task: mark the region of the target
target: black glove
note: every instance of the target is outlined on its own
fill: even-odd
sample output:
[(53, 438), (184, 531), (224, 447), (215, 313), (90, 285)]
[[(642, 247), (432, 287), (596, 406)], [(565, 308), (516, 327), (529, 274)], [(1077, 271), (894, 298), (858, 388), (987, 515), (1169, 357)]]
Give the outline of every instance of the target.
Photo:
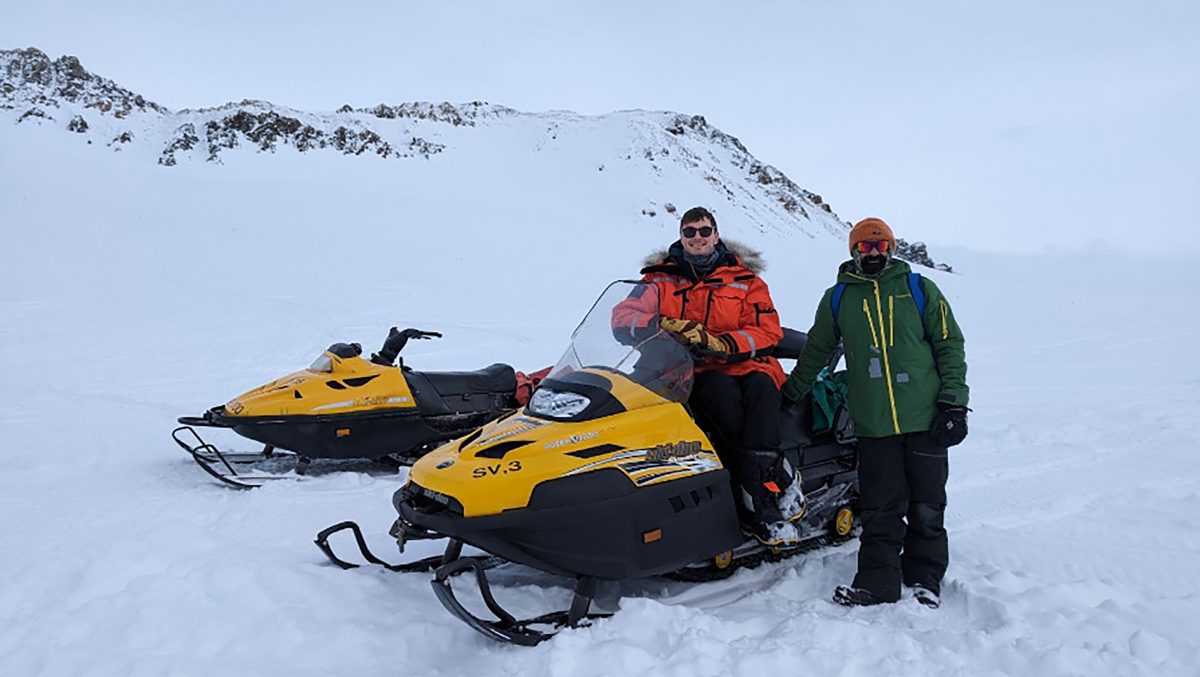
[(937, 444), (947, 447), (952, 447), (962, 442), (967, 435), (967, 415), (969, 411), (967, 407), (945, 403), (938, 403), (938, 412), (930, 429), (930, 436)]

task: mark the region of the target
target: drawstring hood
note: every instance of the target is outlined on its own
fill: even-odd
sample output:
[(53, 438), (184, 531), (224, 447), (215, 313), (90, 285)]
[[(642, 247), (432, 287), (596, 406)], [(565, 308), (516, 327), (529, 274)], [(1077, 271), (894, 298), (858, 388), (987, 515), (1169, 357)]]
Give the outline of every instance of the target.
[[(650, 272), (667, 272), (685, 277), (695, 282), (700, 280), (723, 266), (744, 266), (751, 272), (758, 273), (765, 269), (766, 265), (762, 253), (735, 240), (722, 239), (715, 246), (713, 254), (714, 260), (706, 266), (688, 259), (681, 242), (677, 241), (665, 249), (659, 249), (652, 252), (644, 259), (641, 273), (646, 274)], [(702, 259), (706, 257), (696, 257)]]

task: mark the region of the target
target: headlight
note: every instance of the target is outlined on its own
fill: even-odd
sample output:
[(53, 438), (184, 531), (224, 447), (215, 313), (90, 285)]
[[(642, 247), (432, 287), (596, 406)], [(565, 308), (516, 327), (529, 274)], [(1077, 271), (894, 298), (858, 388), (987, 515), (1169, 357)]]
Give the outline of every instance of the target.
[(578, 393), (557, 391), (546, 389), (539, 389), (533, 395), (528, 406), (531, 413), (556, 418), (572, 418), (587, 408), (590, 403), (590, 399)]
[(333, 369), (332, 360), (327, 355), (323, 354), (317, 358), (308, 368), (311, 371), (321, 373), (319, 372), (331, 373)]

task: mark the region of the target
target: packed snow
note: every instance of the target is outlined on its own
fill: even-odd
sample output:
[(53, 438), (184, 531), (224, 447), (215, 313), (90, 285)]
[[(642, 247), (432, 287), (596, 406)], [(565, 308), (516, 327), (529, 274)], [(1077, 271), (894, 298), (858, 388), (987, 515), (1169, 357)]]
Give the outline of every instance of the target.
[[(641, 214), (648, 197), (716, 209), (723, 234), (764, 250), (769, 281), (784, 323), (804, 331), (845, 250), (839, 238), (751, 221), (775, 212), (748, 202), (735, 207), (713, 184), (681, 172), (594, 167), (595, 143), (536, 152), (502, 134), (472, 151), (398, 160), (238, 149), (213, 162), (161, 167), (138, 154), (83, 144), (53, 125), (16, 125), (0, 119), (0, 351), (7, 357), (0, 393), (0, 519), (7, 530), (0, 552), (0, 671), (7, 675), (404, 674), (638, 675), (889, 674), (954, 675), (1194, 675), (1200, 662), (1200, 638), (1190, 624), (1200, 612), (1200, 538), (1194, 517), (1200, 491), (1200, 370), (1193, 355), (1200, 336), (1189, 260), (1141, 259), (1101, 250), (1001, 256), (986, 249), (934, 251), (959, 273), (924, 272), (946, 291), (966, 335), (973, 411), (967, 442), (952, 450), (947, 520), (952, 557), (940, 610), (929, 610), (909, 598), (884, 607), (847, 609), (830, 602), (831, 591), (854, 574), (856, 543), (843, 544), (697, 586), (646, 579), (602, 586), (598, 605), (618, 613), (531, 649), (492, 643), (443, 611), (430, 590), (429, 575), (336, 569), (311, 543), (316, 531), (345, 518), (362, 523), (373, 549), (394, 561), (436, 553), (437, 545), (418, 543), (401, 557), (386, 534), (404, 475), (362, 466), (236, 492), (212, 482), (169, 439), (174, 422), (308, 363), (334, 341), (358, 341), (375, 350), (392, 324), (441, 331), (444, 339), (408, 345), (405, 362), (423, 370), (472, 369), (501, 360), (527, 372), (551, 364), (606, 281), (635, 276), (645, 253), (674, 239), (675, 216)], [(500, 571), (499, 599), (522, 616), (566, 607), (567, 581), (516, 566)], [(920, 223), (894, 223), (898, 236), (920, 239)], [(221, 446), (252, 448), (230, 433)], [(1036, 218), (1013, 203), (1013, 218)], [(625, 142), (616, 124), (610, 142)]]

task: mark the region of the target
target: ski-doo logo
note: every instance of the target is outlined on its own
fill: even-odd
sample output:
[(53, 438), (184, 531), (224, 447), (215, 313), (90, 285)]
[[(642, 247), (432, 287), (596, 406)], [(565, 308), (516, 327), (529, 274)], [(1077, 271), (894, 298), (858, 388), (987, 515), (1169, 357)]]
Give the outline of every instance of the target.
[(688, 442), (687, 440), (675, 443), (670, 443), (658, 445), (652, 449), (647, 450), (646, 455), (646, 460), (660, 462), (667, 461), (676, 458), (692, 457), (700, 453), (702, 449), (702, 443), (698, 441)]
[(545, 443), (544, 448), (548, 450), (557, 448), (568, 445), (574, 444), (593, 439), (599, 436), (599, 432), (595, 431), (577, 434), (567, 438)]
[(244, 405), (240, 401), (236, 400), (231, 400), (226, 406), (226, 410), (233, 415), (237, 415), (241, 413), (244, 409)]

